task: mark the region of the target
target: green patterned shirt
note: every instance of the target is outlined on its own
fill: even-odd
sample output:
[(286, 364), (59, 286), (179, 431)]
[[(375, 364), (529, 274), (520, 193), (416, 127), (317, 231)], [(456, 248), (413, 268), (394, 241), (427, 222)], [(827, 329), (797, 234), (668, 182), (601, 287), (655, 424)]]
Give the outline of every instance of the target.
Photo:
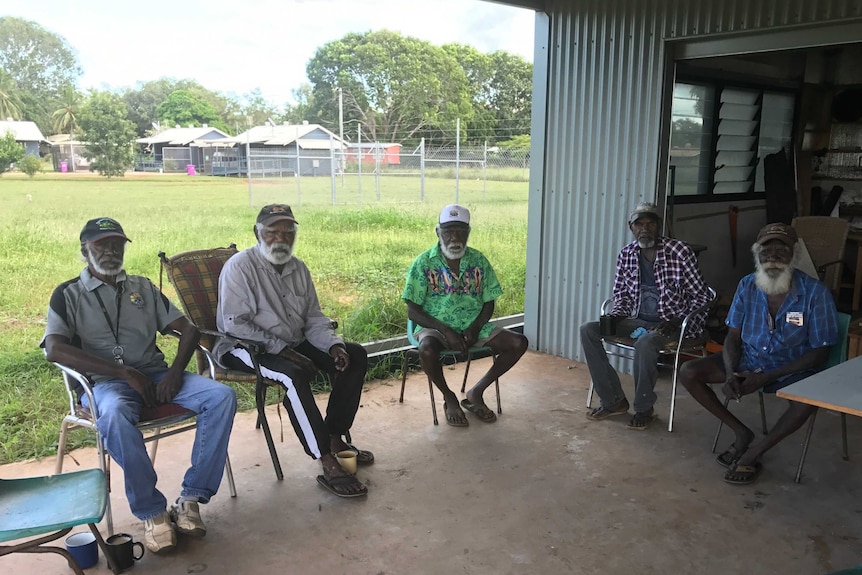
[[(404, 290), (401, 297), (406, 302), (413, 302), (418, 305), (429, 315), (451, 327), (459, 333), (468, 328), (480, 313), (485, 303), (496, 300), (503, 292), (492, 266), (480, 251), (469, 247), (460, 261), (459, 274), (453, 274), (440, 251), (439, 244), (416, 257), (408, 272)], [(493, 329), (493, 325), (489, 322), (481, 329), (478, 338), (487, 338)], [(416, 332), (423, 327), (416, 325)]]

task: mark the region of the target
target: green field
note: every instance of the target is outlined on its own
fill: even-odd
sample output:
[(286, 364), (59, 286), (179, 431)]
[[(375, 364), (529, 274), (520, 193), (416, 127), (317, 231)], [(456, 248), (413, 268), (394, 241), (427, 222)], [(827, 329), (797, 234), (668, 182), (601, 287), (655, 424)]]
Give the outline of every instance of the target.
[[(6, 173), (0, 180), (0, 250), (0, 329), (0, 463), (50, 454), (55, 448), (65, 400), (58, 371), (46, 362), (39, 348), (49, 296), (58, 284), (81, 273), (78, 233), (87, 219), (100, 216), (116, 217), (132, 240), (126, 251), (126, 269), (131, 273), (145, 275), (159, 282), (158, 254), (235, 244), (242, 250), (255, 242), (252, 230), (258, 209), (267, 202), (290, 203), (300, 223), (296, 253), (312, 270), (324, 312), (340, 322), (340, 331), (348, 340), (366, 342), (404, 334), (407, 311), (400, 298), (405, 272), (415, 256), (435, 243), (434, 225), (441, 206), (455, 201), (455, 181), (443, 179), (426, 179), (423, 203), (418, 178), (381, 177), (379, 200), (374, 176), (363, 176), (361, 197), (356, 176), (338, 179), (334, 206), (330, 178), (254, 180), (251, 187), (242, 179), (137, 174), (109, 180), (93, 175), (49, 173), (32, 178)], [(457, 200), (471, 209), (474, 218), (470, 245), (483, 251), (493, 263), (506, 294), (497, 302), (497, 317), (522, 312), (524, 299), (527, 203), (527, 183), (473, 180), (461, 180)], [(73, 447), (90, 439), (84, 432), (71, 435)], [(254, 399), (242, 389), (241, 408), (251, 408)], [(165, 278), (164, 292), (176, 302), (175, 294)]]

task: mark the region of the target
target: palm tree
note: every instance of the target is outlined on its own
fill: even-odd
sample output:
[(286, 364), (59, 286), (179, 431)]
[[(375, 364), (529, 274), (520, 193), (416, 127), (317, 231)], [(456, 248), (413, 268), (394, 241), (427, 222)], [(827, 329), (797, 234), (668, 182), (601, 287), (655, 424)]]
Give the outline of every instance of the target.
[(63, 88), (61, 102), (62, 106), (53, 112), (52, 117), (54, 121), (54, 129), (55, 133), (68, 133), (70, 138), (69, 142), (70, 150), (70, 158), (71, 170), (75, 172), (75, 165), (73, 148), (74, 132), (79, 128), (77, 122), (77, 114), (79, 109), (80, 95), (72, 85), (67, 85)]
[(13, 78), (5, 70), (0, 69), (0, 121), (7, 118), (20, 119), (21, 115), (20, 109), (21, 107), (20, 100), (17, 93), (17, 85)]

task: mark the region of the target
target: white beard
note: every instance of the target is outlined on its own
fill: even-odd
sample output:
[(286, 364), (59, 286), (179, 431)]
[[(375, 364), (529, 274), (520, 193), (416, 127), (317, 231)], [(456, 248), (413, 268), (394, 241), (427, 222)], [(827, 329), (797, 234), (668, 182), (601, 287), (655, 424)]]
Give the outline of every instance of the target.
[(260, 254), (268, 261), (274, 265), (283, 265), (287, 263), (292, 259), (294, 246), (284, 243), (274, 243), (268, 246), (264, 242), (260, 241), (257, 245)]
[(782, 271), (776, 276), (770, 276), (766, 268), (758, 261), (756, 261), (755, 282), (756, 286), (767, 295), (779, 295), (788, 293), (791, 287), (794, 269), (791, 265), (767, 264), (773, 269), (779, 269)]
[(440, 249), (443, 254), (447, 259), (452, 260), (460, 260), (464, 255), (466, 251), (466, 244), (463, 244), (458, 250), (454, 250), (450, 249), (445, 245), (441, 241), (440, 245)]
[(637, 241), (639, 248), (644, 249), (648, 249), (653, 248), (656, 244), (656, 242), (654, 238), (647, 240), (643, 239), (645, 240), (638, 239)]
[(87, 255), (86, 259), (88, 263), (98, 274), (106, 276), (117, 276), (123, 269), (123, 258), (119, 258), (119, 260), (109, 261), (101, 264), (97, 262), (89, 248), (87, 245)]

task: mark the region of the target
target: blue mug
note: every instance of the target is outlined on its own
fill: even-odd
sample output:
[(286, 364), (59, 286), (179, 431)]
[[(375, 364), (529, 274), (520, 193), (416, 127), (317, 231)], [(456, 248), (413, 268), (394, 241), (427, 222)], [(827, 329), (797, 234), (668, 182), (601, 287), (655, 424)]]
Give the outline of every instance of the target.
[(72, 556), (81, 569), (86, 569), (92, 567), (97, 564), (99, 555), (97, 542), (94, 534), (90, 532), (80, 532), (68, 536), (65, 540), (65, 545), (67, 550)]

